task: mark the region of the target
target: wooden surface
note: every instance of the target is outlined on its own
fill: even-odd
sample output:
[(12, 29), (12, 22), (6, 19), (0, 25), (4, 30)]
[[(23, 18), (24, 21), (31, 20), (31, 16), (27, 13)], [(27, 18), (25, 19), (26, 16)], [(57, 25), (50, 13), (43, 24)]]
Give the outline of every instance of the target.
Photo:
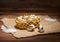
[[(0, 42), (9, 42), (7, 41), (11, 42), (15, 41), (16, 42), (18, 41), (23, 42), (60, 42), (60, 33), (51, 34), (43, 35), (39, 35), (32, 37), (22, 38), (18, 39), (14, 38), (11, 34), (9, 34), (2, 32), (1, 28), (0, 30)], [(5, 15), (2, 15), (1, 13), (0, 17), (6, 17), (10, 18), (15, 17), (23, 14), (20, 13), (16, 15), (15, 13), (5, 13)], [(59, 22), (60, 20), (59, 21), (60, 18), (59, 16), (54, 16), (54, 18), (58, 18), (58, 20)], [(1, 26), (1, 25), (4, 23), (0, 22), (0, 28)], [(53, 15), (50, 15), (50, 17), (53, 17)], [(49, 12), (48, 14), (50, 14)], [(24, 14), (25, 14), (25, 13), (24, 12)], [(7, 14), (8, 14), (8, 15), (7, 16)]]

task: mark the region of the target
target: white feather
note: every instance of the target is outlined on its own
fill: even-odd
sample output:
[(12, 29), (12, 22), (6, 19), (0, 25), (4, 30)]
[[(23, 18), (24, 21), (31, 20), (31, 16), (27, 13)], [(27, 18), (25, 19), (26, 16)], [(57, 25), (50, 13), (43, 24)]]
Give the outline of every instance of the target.
[(15, 29), (9, 29), (3, 25), (2, 24), (1, 28), (3, 32), (8, 33), (12, 33), (18, 31)]

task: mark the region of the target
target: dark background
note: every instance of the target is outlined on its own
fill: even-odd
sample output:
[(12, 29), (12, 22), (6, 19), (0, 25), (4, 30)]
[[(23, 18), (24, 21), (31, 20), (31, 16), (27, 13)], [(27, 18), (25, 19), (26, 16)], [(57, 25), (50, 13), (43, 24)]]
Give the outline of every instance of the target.
[(8, 11), (13, 12), (23, 12), (21, 11), (25, 12), (23, 11), (30, 12), (60, 12), (60, 0), (0, 0), (0, 12), (4, 12)]

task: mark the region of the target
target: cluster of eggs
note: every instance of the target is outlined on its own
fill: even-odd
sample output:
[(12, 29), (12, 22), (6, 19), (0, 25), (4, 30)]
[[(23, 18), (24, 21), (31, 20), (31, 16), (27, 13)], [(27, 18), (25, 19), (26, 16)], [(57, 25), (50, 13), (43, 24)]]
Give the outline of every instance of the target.
[(16, 27), (20, 29), (25, 30), (35, 28), (37, 28), (40, 24), (39, 25), (40, 20), (40, 16), (30, 15), (29, 16), (23, 15), (25, 16), (21, 16), (17, 17), (15, 21), (16, 21)]

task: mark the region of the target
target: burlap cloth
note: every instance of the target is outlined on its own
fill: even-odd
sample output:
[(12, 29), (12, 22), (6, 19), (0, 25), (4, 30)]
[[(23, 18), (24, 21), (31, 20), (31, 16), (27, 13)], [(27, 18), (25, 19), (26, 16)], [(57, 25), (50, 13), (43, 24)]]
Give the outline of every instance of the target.
[[(38, 29), (35, 29), (34, 32), (29, 32), (26, 30), (21, 30), (17, 29), (17, 32), (13, 33), (11, 33), (13, 36), (17, 38), (26, 37), (32, 36), (40, 34), (44, 34), (53, 33), (60, 32), (60, 22), (56, 21), (47, 21), (43, 19), (40, 23), (41, 23), (42, 26), (43, 24), (43, 28), (44, 32), (42, 33), (38, 32)], [(13, 26), (17, 23), (15, 23), (15, 19), (14, 18), (10, 19), (12, 18), (3, 18), (2, 20), (4, 24), (5, 25), (9, 28), (16, 28)], [(43, 15), (42, 18), (44, 17), (45, 18)], [(47, 15), (47, 17), (48, 17), (48, 16)]]

